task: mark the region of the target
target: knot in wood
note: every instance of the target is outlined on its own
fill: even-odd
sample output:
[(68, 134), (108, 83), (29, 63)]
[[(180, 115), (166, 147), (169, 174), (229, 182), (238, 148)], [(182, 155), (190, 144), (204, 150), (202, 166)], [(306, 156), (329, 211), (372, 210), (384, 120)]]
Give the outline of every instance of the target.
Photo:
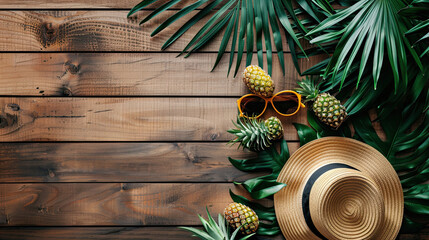
[(64, 85), (63, 89), (62, 93), (63, 91), (63, 96), (72, 96), (72, 92), (70, 88), (66, 86), (65, 87)]
[(8, 126), (8, 122), (6, 118), (4, 116), (0, 115), (0, 128), (4, 128)]
[(19, 111), (20, 110), (20, 106), (18, 104), (12, 103), (10, 103), (6, 106), (13, 111)]
[(14, 125), (17, 125), (18, 121), (18, 116), (14, 114), (6, 113), (2, 112), (4, 113), (0, 113), (0, 129), (2, 128), (6, 128), (10, 127)]
[(210, 135), (210, 139), (211, 141), (215, 141), (220, 135), (219, 133), (214, 133)]
[(41, 27), (40, 36), (40, 41), (43, 47), (48, 47), (54, 43), (55, 43), (56, 39), (56, 34), (58, 31), (53, 23), (43, 23)]
[(80, 65), (76, 65), (72, 63), (67, 61), (64, 65), (65, 65), (66, 69), (66, 71), (73, 75), (78, 74), (80, 69)]

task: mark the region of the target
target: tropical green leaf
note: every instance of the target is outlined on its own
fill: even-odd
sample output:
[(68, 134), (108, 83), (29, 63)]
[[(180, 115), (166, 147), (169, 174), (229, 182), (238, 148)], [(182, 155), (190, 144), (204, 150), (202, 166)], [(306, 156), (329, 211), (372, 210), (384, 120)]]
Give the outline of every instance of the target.
[(256, 0), (256, 5), (255, 3), (256, 6), (258, 1), (259, 1), (260, 7), (261, 7), (262, 19), (263, 30), (265, 41), (266, 49), (266, 53), (268, 69), (268, 74), (272, 76), (272, 51), (271, 40), (271, 36), (269, 28), (269, 22), (268, 18), (269, 12), (268, 14), (267, 4), (264, 0)]
[[(232, 65), (234, 58), (235, 51), (237, 40), (239, 25), (239, 8), (237, 8), (237, 10), (235, 22), (234, 30), (231, 47), (229, 64), (228, 67), (228, 71), (227, 75), (228, 77), (232, 66)], [(240, 5), (240, 1), (237, 5), (238, 6)]]
[[(259, 0), (253, 0), (255, 1), (254, 6), (255, 15), (254, 19), (256, 34), (255, 33), (256, 39), (256, 46), (257, 54), (258, 64), (261, 68), (265, 68), (263, 66), (263, 49), (262, 42), (263, 30), (262, 32), (263, 27), (266, 28), (263, 25), (261, 5)], [(247, 66), (250, 63), (246, 63)], [(268, 74), (272, 74), (269, 71)], [(249, 50), (250, 49), (246, 50), (249, 51)]]
[(204, 17), (215, 7), (220, 3), (223, 1), (221, 0), (217, 0), (209, 4), (200, 11), (188, 21), (176, 32), (165, 42), (161, 48), (161, 50), (165, 50), (167, 48), (172, 44), (188, 30)]
[(409, 219), (408, 217), (404, 216), (400, 231), (400, 233), (414, 233), (418, 232), (426, 227), (427, 224), (415, 222)]
[[(404, 188), (413, 186), (416, 184), (426, 181), (428, 177), (429, 135), (429, 114), (426, 110), (427, 99), (420, 97), (412, 106), (402, 105), (390, 106), (393, 110), (389, 111), (389, 115), (385, 115), (377, 120), (382, 127), (387, 140), (381, 140), (376, 131), (368, 115), (364, 114), (360, 117), (352, 121), (357, 135), (365, 142), (380, 151), (392, 164), (395, 169), (400, 172), (414, 172), (415, 174), (402, 175), (401, 182)], [(409, 176), (408, 178), (403, 176)]]
[(241, 62), (244, 49), (246, 27), (247, 23), (247, 8), (246, 1), (244, 0), (242, 0), (241, 10), (241, 24), (240, 29), (239, 40), (237, 56), (236, 69), (235, 67), (234, 77), (237, 75)]
[[(283, 167), (290, 155), (286, 141), (282, 140), (280, 143), (280, 152), (278, 152), (274, 146), (258, 153), (257, 157), (242, 160), (238, 160), (230, 158), (229, 159), (233, 166), (242, 171), (247, 171), (247, 172), (271, 170), (271, 174), (255, 178), (249, 179), (242, 183), (236, 183), (243, 185), (246, 190), (250, 193), (251, 197), (255, 199), (270, 198), (277, 192), (287, 185), (276, 181), (279, 173)], [(252, 208), (257, 214), (261, 220), (266, 220), (272, 223), (260, 226), (257, 233), (261, 235), (275, 235), (280, 233), (280, 232), (273, 207), (265, 207), (259, 204), (251, 202), (245, 198), (234, 194), (230, 191), (231, 196), (234, 201), (242, 203)]]
[[(268, 12), (270, 20), (271, 27), (273, 34), (274, 43), (276, 47), (277, 53), (277, 55), (279, 59), (280, 65), (282, 69), (283, 75), (285, 74), (285, 64), (284, 60), (283, 43), (283, 39), (282, 39), (278, 23), (277, 22), (277, 18), (274, 6), (272, 1), (267, 1), (268, 7)], [(279, 1), (275, 1), (276, 3), (280, 3)]]
[(315, 130), (308, 126), (303, 124), (297, 123), (293, 123), (297, 131), (300, 141), (300, 145), (302, 146), (311, 141), (317, 139), (317, 135)]
[(254, 199), (259, 199), (271, 196), (287, 185), (276, 182), (276, 180), (280, 171), (289, 157), (289, 152), (286, 141), (282, 140), (280, 145), (281, 153), (277, 152), (273, 146), (261, 152), (259, 152), (257, 157), (249, 159), (239, 160), (229, 158), (231, 164), (241, 171), (246, 171), (250, 172), (255, 171), (260, 171), (271, 170), (271, 174), (268, 175), (250, 179), (242, 183), (245, 188), (251, 195)]
[(245, 188), (250, 194), (252, 198), (256, 199), (260, 199), (272, 196), (284, 187), (286, 186), (286, 184), (277, 182), (278, 173), (273, 174), (261, 177), (251, 179), (247, 180), (243, 183), (242, 184)]
[[(418, 1), (414, 1), (407, 7), (400, 10), (399, 14), (405, 17), (420, 20), (420, 22), (410, 29), (405, 33), (409, 38), (419, 36), (418, 40), (414, 40), (414, 46), (426, 39), (429, 38), (429, 1), (425, 0), (420, 0)], [(426, 47), (420, 55), (420, 59), (429, 51), (429, 47), (426, 43)]]
[(143, 24), (159, 14), (170, 8), (181, 1), (182, 0), (172, 0), (168, 2), (159, 7), (152, 12), (145, 18), (140, 22), (140, 25)]
[[(309, 0), (304, 1), (301, 5), (306, 9), (298, 8), (294, 9), (290, 0), (275, 1), (251, 0), (197, 0), (178, 11), (156, 27), (150, 36), (154, 36), (188, 14), (197, 13), (193, 16), (172, 35), (167, 40), (160, 49), (165, 50), (198, 22), (208, 15), (212, 15), (208, 21), (201, 27), (184, 48), (179, 55), (186, 53), (186, 57), (208, 44), (212, 39), (226, 28), (219, 47), (219, 51), (213, 69), (217, 67), (226, 50), (227, 45), (232, 37), (228, 69), (228, 76), (234, 60), (236, 61), (234, 76), (235, 77), (239, 69), (244, 51), (246, 45), (246, 65), (251, 65), (253, 54), (255, 46), (257, 51), (258, 63), (262, 68), (265, 56), (268, 64), (268, 73), (272, 75), (272, 53), (271, 38), (273, 38), (279, 60), (282, 67), (283, 74), (285, 74), (283, 41), (278, 21), (287, 32), (286, 37), (289, 43), (294, 63), (299, 72), (298, 57), (295, 48), (296, 44), (304, 55), (303, 49), (292, 26), (297, 26), (298, 31), (308, 32), (304, 25), (315, 25), (314, 20), (303, 19), (302, 24), (297, 15), (301, 14), (310, 13), (318, 19), (323, 18), (330, 5), (321, 1), (323, 9), (319, 8)], [(142, 20), (141, 24), (148, 22), (177, 4), (182, 0), (165, 0), (162, 5), (153, 10)], [(137, 5), (129, 12), (128, 16), (146, 8), (158, 0), (144, 0)], [(213, 11), (221, 2), (224, 3), (220, 9)], [(289, 22), (288, 13), (292, 16), (292, 24)], [(199, 12), (194, 10), (206, 4)], [(264, 55), (263, 41), (265, 44), (266, 54)], [(237, 58), (234, 59), (237, 44)]]
[(316, 4), (319, 8), (323, 9), (326, 13), (330, 13), (328, 14), (331, 15), (335, 12), (333, 8), (330, 4), (328, 0), (312, 0), (314, 4)]
[(189, 227), (178, 227), (181, 229), (186, 230), (193, 233), (196, 236), (202, 239), (209, 240), (217, 240), (213, 238), (210, 235), (203, 231), (195, 228)]
[(127, 16), (128, 17), (137, 12), (143, 9), (147, 6), (159, 0), (144, 0), (131, 9)]
[(200, 0), (182, 9), (170, 17), (164, 22), (157, 27), (151, 34), (152, 38), (154, 36), (179, 19), (184, 16), (201, 6), (203, 4), (207, 2), (209, 0)]
[[(230, 0), (215, 13), (206, 23), (197, 33), (185, 47), (179, 55), (184, 53), (188, 51), (200, 38), (205, 37), (207, 36), (203, 34), (207, 34), (210, 33), (210, 30), (215, 29), (220, 27), (222, 23), (226, 23), (222, 17), (225, 12), (229, 11), (233, 4), (236, 1)], [(230, 16), (229, 12), (228, 12), (227, 16)], [(205, 0), (199, 0), (202, 1), (207, 1)], [(206, 40), (205, 44), (208, 41)]]
[[(374, 88), (376, 88), (380, 77), (381, 69), (389, 64), (393, 74), (394, 86), (394, 92), (398, 90), (401, 80), (406, 87), (407, 85), (407, 61), (406, 52), (413, 56), (414, 61), (422, 71), (423, 67), (415, 51), (410, 45), (404, 35), (407, 30), (406, 26), (412, 24), (409, 20), (402, 17), (396, 13), (405, 6), (404, 2), (400, 0), (362, 0), (347, 8), (339, 11), (326, 19), (318, 26), (309, 32), (306, 36), (314, 36), (322, 32), (322, 35), (312, 40), (311, 43), (322, 43), (329, 41), (338, 40), (338, 45), (324, 73), (324, 77), (334, 78), (340, 69), (344, 67), (343, 73), (340, 87), (349, 75), (350, 70), (354, 63), (357, 55), (363, 52), (363, 57), (360, 62), (360, 73), (356, 83), (367, 79), (362, 79), (363, 72), (367, 66), (367, 61), (372, 51), (374, 53), (372, 73)], [(343, 34), (339, 34), (331, 32), (331, 27), (342, 27)], [(388, 56), (388, 64), (385, 59), (384, 55)]]
[(236, 21), (237, 21), (238, 13), (238, 3), (235, 8), (232, 16), (229, 21), (229, 23), (227, 27), (224, 35), (222, 39), (218, 53), (217, 58), (213, 67), (212, 72), (221, 59), (224, 53), (229, 40)]
[(239, 160), (233, 159), (229, 157), (229, 160), (233, 166), (242, 171), (257, 171), (270, 170), (274, 173), (279, 173), (283, 166), (286, 162), (289, 157), (289, 152), (287, 144), (285, 140), (280, 140), (280, 153), (278, 153), (275, 147), (271, 147), (265, 150), (258, 153), (257, 157), (252, 158), (248, 159)]
[(246, 45), (247, 53), (246, 62), (246, 66), (250, 65), (252, 60), (254, 46), (253, 48), (254, 40), (253, 32), (254, 14), (254, 7), (249, 6), (253, 6), (252, 0), (244, 0), (242, 1), (247, 1), (247, 10), (246, 39)]

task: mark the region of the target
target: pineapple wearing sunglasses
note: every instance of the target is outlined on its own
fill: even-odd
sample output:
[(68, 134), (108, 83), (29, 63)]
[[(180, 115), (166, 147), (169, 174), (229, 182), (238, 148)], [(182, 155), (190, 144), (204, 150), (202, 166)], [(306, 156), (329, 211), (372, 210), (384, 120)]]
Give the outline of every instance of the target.
[(347, 116), (345, 106), (341, 105), (340, 101), (333, 96), (328, 93), (320, 93), (317, 85), (314, 79), (308, 77), (298, 82), (298, 84), (301, 88), (294, 89), (299, 93), (306, 98), (306, 101), (313, 101), (313, 105), (312, 108), (315, 114), (321, 122), (337, 130), (345, 120)]

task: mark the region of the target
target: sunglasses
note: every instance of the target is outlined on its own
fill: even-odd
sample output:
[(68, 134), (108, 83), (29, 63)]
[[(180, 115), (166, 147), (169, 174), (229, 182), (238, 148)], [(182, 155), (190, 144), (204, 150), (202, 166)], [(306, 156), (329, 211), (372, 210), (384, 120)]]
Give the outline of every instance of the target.
[(301, 95), (296, 92), (288, 90), (278, 92), (278, 93), (269, 98), (267, 98), (254, 94), (248, 94), (243, 96), (237, 100), (237, 104), (240, 112), (240, 117), (257, 118), (261, 116), (265, 111), (269, 101), (277, 113), (283, 116), (291, 116), (295, 114), (299, 111), (301, 107), (305, 109), (305, 105), (301, 101)]

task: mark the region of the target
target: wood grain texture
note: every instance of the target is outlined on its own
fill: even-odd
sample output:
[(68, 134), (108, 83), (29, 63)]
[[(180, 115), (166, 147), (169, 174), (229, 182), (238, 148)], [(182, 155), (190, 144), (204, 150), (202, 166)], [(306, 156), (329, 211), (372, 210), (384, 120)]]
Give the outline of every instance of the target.
[(196, 225), (201, 224), (196, 214), (204, 212), (207, 205), (211, 213), (221, 212), (231, 200), (228, 190), (230, 189), (239, 194), (246, 194), (244, 189), (231, 183), (220, 183), (206, 184), (202, 183), (184, 184), (162, 184), (122, 183), (47, 183), (43, 184), (0, 184), (0, 226), (20, 226), (24, 225), (39, 226), (88, 226), (92, 225), (107, 226), (134, 225), (138, 226), (151, 225)]
[[(237, 111), (236, 98), (0, 98), (0, 140), (9, 142), (18, 141), (226, 141), (232, 139), (232, 135), (225, 131), (234, 127), (231, 121), (236, 119)], [(298, 140), (297, 133), (291, 122), (306, 123), (306, 114), (305, 110), (291, 117), (282, 117), (285, 130), (285, 140)], [(267, 117), (271, 112), (267, 112)]]
[[(160, 51), (164, 42), (198, 11), (182, 18), (154, 37), (150, 37), (151, 32), (160, 24), (178, 11), (168, 11), (139, 27), (138, 22), (151, 11), (140, 12), (126, 19), (127, 11), (98, 11), (0, 11), (0, 51)], [(166, 51), (181, 51), (196, 34), (210, 16), (200, 21), (174, 43)], [(218, 51), (223, 34), (222, 31), (211, 40), (209, 44), (200, 51)], [(285, 35), (282, 30), (283, 50), (288, 51)], [(229, 43), (227, 50), (231, 49)]]
[[(130, 182), (223, 182), (242, 181), (260, 175), (242, 172), (233, 167), (226, 157), (230, 156), (235, 159), (242, 159), (257, 156), (253, 153), (240, 151), (223, 143), (182, 143), (177, 143), (6, 143), (0, 144), (0, 182)], [(293, 142), (288, 144), (291, 153), (299, 147), (299, 143)]]
[(0, 236), (7, 237), (8, 240), (21, 240), (25, 239), (38, 240), (74, 240), (81, 239), (104, 240), (145, 240), (160, 239), (179, 240), (190, 239), (191, 234), (187, 231), (181, 230), (176, 227), (10, 227), (0, 227)]
[[(3, 0), (0, 3), (0, 9), (75, 9), (73, 8), (82, 9), (130, 9), (142, 0), (123, 0), (119, 1), (115, 0), (93, 0), (89, 1), (81, 0), (72, 0), (74, 1), (63, 0), (7, 0), (9, 1)], [(172, 8), (179, 9), (190, 4), (194, 2), (193, 0), (182, 0)], [(152, 9), (161, 5), (162, 5), (163, 1), (158, 1), (148, 7)]]
[[(186, 59), (176, 58), (176, 54), (172, 53), (39, 53), (2, 53), (0, 57), (0, 95), (33, 96), (136, 96), (153, 95), (164, 96), (168, 95), (195, 96), (240, 96), (249, 92), (241, 78), (241, 74), (244, 69), (245, 61), (243, 63), (235, 79), (232, 73), (228, 78), (226, 71), (228, 69), (229, 55), (225, 56), (214, 71), (210, 72), (216, 59), (217, 53), (197, 53)], [(284, 77), (277, 58), (273, 59), (273, 71), (272, 78), (276, 85), (276, 91), (296, 88), (296, 80), (300, 78), (293, 65), (290, 54), (284, 54), (286, 71)], [(316, 57), (309, 60), (302, 59), (299, 65), (305, 70), (320, 61), (321, 57)], [(252, 61), (255, 65), (257, 61), (256, 53)]]
[[(120, 240), (124, 239), (129, 240), (133, 239), (138, 240), (165, 239), (173, 240), (194, 239), (197, 238), (190, 238), (191, 234), (187, 231), (181, 230), (176, 227), (0, 227), (0, 236), (7, 236), (9, 240), (27, 239), (34, 240), (71, 240), (82, 239), (105, 240)], [(418, 234), (402, 234), (398, 236), (397, 240), (425, 240), (429, 239), (429, 232), (427, 228)], [(254, 240), (264, 240), (268, 239), (277, 240), (285, 240), (281, 235), (278, 235), (273, 237), (255, 237)], [(206, 218), (205, 214), (202, 215)]]
[(74, 240), (81, 239), (104, 240), (145, 240), (160, 239), (177, 240), (192, 239), (189, 232), (179, 229), (176, 227), (11, 227), (13, 228), (5, 227), (0, 227), (0, 236), (5, 236), (9, 240), (27, 239), (36, 240)]

